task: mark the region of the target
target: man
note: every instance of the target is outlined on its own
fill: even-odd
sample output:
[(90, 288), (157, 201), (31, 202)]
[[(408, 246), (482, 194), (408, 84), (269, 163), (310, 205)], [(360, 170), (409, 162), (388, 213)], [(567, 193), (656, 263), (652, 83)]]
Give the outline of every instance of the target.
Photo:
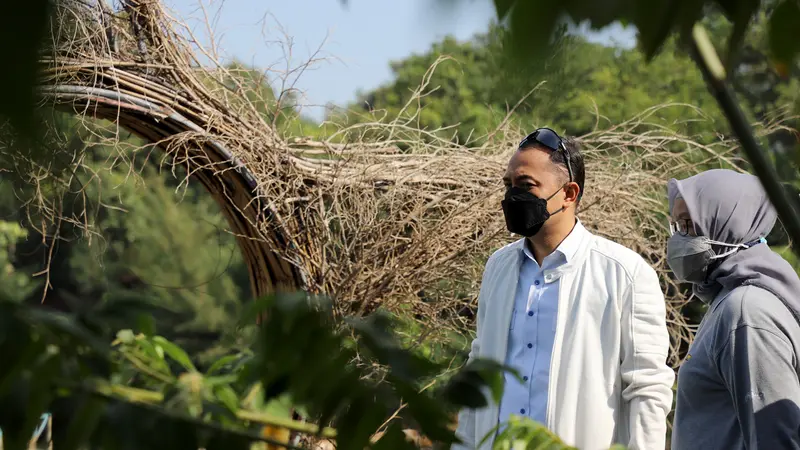
[(552, 129), (541, 128), (526, 136), (511, 159), (505, 175), (506, 194), (502, 204), (508, 230), (524, 238), (495, 251), (486, 264), (478, 301), (477, 337), (472, 343), (470, 358), (490, 358), (518, 369), (521, 382), (511, 374), (505, 376), (505, 391), (500, 402), (481, 409), (460, 411), (457, 434), (466, 448), (477, 448), (484, 436), (491, 436), (480, 449), (491, 448), (497, 427), (515, 413), (544, 424), (568, 444), (583, 450), (605, 450), (617, 442), (631, 449), (661, 450), (665, 448), (666, 417), (671, 407), (674, 373), (666, 363), (669, 347), (665, 305), (657, 274), (637, 253), (588, 232), (576, 217), (576, 209), (584, 191), (585, 163), (575, 140), (560, 138)]
[(670, 179), (668, 187), (672, 234), (667, 245), (668, 263), (679, 281), (691, 283), (695, 296), (710, 306), (679, 372), (672, 448), (677, 450), (692, 449), (800, 449), (800, 379), (798, 372), (800, 357), (800, 279), (789, 263), (770, 249), (765, 240), (776, 223), (777, 215), (757, 177), (728, 170), (710, 170), (683, 180)]

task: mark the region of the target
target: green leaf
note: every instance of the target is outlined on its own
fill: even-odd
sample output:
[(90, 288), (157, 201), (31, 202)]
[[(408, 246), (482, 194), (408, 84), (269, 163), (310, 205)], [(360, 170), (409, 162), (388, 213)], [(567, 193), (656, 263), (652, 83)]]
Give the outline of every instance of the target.
[(800, 5), (797, 0), (783, 0), (774, 10), (769, 20), (768, 37), (770, 48), (776, 61), (785, 64), (790, 64), (800, 51), (800, 40), (798, 37), (798, 29), (800, 29)]
[(232, 412), (236, 412), (239, 408), (239, 400), (237, 395), (235, 391), (228, 385), (219, 385), (214, 387), (214, 392), (218, 400), (227, 408)]
[(726, 70), (730, 71), (733, 69), (736, 57), (744, 42), (753, 16), (758, 13), (761, 4), (760, 0), (738, 0), (734, 1), (729, 0), (725, 1), (721, 1), (720, 4), (728, 4), (725, 8), (729, 18), (733, 24), (733, 28), (728, 39), (727, 52), (725, 64)]
[(399, 422), (395, 421), (390, 424), (385, 432), (377, 442), (372, 447), (373, 450), (416, 450), (417, 448), (410, 442), (406, 438), (402, 430), (402, 427)]
[(661, 50), (672, 34), (690, 30), (693, 24), (700, 20), (703, 12), (704, 2), (689, 0), (652, 0), (648, 2), (635, 2), (634, 11), (634, 23), (638, 29), (637, 44), (640, 50), (644, 53), (646, 61), (652, 61)]
[(636, 2), (633, 11), (634, 23), (637, 28), (637, 46), (644, 53), (646, 61), (652, 60), (662, 47), (666, 39), (673, 30), (675, 26), (675, 19), (682, 4), (686, 3), (686, 0), (678, 0), (667, 2), (661, 0), (657, 0), (647, 4), (643, 2)]
[(229, 355), (221, 358), (215, 361), (209, 368), (206, 373), (206, 375), (212, 375), (216, 374), (222, 370), (229, 365), (234, 365), (242, 360), (242, 355), (237, 354), (233, 355)]
[(460, 372), (453, 376), (442, 389), (440, 395), (451, 404), (462, 407), (474, 409), (485, 407), (488, 403), (480, 387), (484, 385), (483, 381), (477, 373), (471, 371), (469, 372)]
[(68, 315), (64, 313), (42, 310), (29, 309), (25, 311), (26, 320), (30, 323), (46, 327), (52, 332), (61, 333), (81, 343), (90, 347), (93, 351), (99, 355), (107, 355), (109, 349), (107, 345), (96, 336)]
[[(264, 313), (275, 305), (275, 297), (271, 295), (267, 295), (254, 301), (247, 303), (244, 307), (237, 322), (239, 326), (249, 326), (256, 322)], [(268, 316), (266, 320), (270, 320)]]
[(505, 429), (504, 425), (498, 424), (491, 428), (481, 439), (476, 447), (479, 448), (483, 447), (490, 439), (496, 437), (495, 442), (495, 448), (500, 448), (500, 437), (497, 432), (502, 429)]
[(424, 434), (431, 439), (447, 443), (455, 442), (456, 436), (448, 427), (450, 418), (440, 403), (427, 395), (421, 394), (414, 395), (414, 392), (404, 392), (400, 389), (400, 393), (406, 401), (408, 409), (412, 412), (413, 416), (420, 426)]
[(490, 388), (495, 402), (499, 402), (503, 391), (504, 373), (509, 373), (517, 379), (521, 384), (523, 381), (522, 377), (517, 370), (509, 366), (501, 364), (491, 360), (481, 358), (477, 358), (467, 365), (465, 369), (474, 371), (480, 374), (481, 377)]
[(501, 449), (508, 449), (529, 448), (547, 450), (576, 450), (575, 448), (567, 445), (562, 441), (544, 425), (533, 421), (529, 418), (511, 415), (507, 423), (499, 424), (498, 428), (500, 429), (494, 444), (494, 448)]
[[(550, 42), (554, 34), (558, 20), (564, 11), (563, 6), (559, 3), (547, 0), (526, 0), (515, 4), (509, 15), (510, 38), (508, 42), (510, 53), (521, 60), (542, 60), (546, 57)], [(532, 25), (531, 18), (536, 18), (536, 26)]]
[(362, 347), (368, 350), (380, 363), (389, 367), (393, 376), (406, 382), (413, 382), (435, 373), (436, 367), (430, 360), (423, 358), (418, 355), (400, 348), (396, 338), (391, 331), (394, 324), (390, 317), (386, 314), (377, 312), (364, 319), (348, 321), (362, 342)]
[(171, 373), (169, 369), (168, 365), (164, 359), (164, 351), (163, 347), (155, 345), (155, 344), (145, 337), (136, 338), (134, 345), (139, 350), (148, 358), (150, 358), (149, 364), (160, 367), (162, 367)]
[(156, 336), (151, 340), (158, 346), (162, 348), (167, 354), (171, 358), (183, 366), (187, 371), (196, 372), (197, 370), (187, 353), (184, 350), (160, 336)]
[(508, 14), (518, 1), (515, 0), (494, 0), (495, 7), (497, 12), (497, 15), (500, 20), (503, 20)]
[(153, 336), (156, 331), (156, 325), (155, 320), (151, 314), (138, 314), (136, 317), (136, 324), (140, 332), (148, 336)]

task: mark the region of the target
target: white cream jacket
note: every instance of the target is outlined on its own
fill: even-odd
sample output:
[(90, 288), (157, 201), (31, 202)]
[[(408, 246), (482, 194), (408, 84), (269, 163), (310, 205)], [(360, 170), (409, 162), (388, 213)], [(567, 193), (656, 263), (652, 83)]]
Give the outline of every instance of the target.
[[(636, 252), (585, 231), (578, 251), (572, 263), (545, 273), (545, 282), (560, 281), (556, 332), (551, 363), (546, 426), (568, 444), (583, 450), (605, 450), (618, 442), (632, 450), (664, 450), (666, 435), (666, 417), (672, 406), (674, 372), (666, 363), (670, 345), (666, 321), (665, 303), (656, 272)], [(478, 302), (477, 336), (472, 343), (469, 358), (483, 357), (504, 363), (508, 335), (524, 240), (519, 240), (500, 249), (489, 258), (484, 271)], [(466, 409), (459, 413), (457, 434), (465, 445), (453, 445), (453, 450), (474, 449), (498, 423), (498, 405), (490, 400), (490, 406), (476, 410)], [(480, 449), (491, 449), (494, 435)]]

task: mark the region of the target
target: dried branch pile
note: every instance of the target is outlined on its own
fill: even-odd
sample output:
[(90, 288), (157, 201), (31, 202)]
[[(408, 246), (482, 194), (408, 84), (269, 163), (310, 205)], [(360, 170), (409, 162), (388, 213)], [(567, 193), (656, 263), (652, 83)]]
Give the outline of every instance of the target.
[[(505, 230), (499, 204), (503, 192), (500, 179), (507, 160), (521, 132), (506, 127), (478, 148), (468, 148), (439, 138), (400, 119), (352, 126), (325, 142), (283, 139), (246, 98), (244, 91), (223, 86), (224, 69), (202, 70), (190, 40), (180, 33), (180, 24), (169, 18), (157, 0), (124, 1), (124, 9), (115, 12), (101, 0), (60, 0), (52, 32), (52, 54), (41, 61), (47, 67), (43, 90), (47, 102), (83, 116), (106, 119), (159, 145), (171, 158), (172, 164), (185, 166), (218, 201), (237, 236), (250, 272), (255, 295), (296, 288), (333, 294), (341, 314), (366, 313), (380, 306), (393, 310), (412, 308), (428, 327), (453, 324), (476, 296), (482, 265), (491, 250), (512, 239)], [(657, 108), (610, 129), (596, 131), (581, 137), (586, 152), (588, 179), (581, 217), (589, 228), (637, 250), (663, 272), (663, 252), (666, 232), (663, 196), (668, 175), (691, 170), (700, 154), (713, 163), (729, 157), (735, 145), (724, 139), (709, 147), (666, 129), (646, 124)], [(679, 312), (682, 302), (670, 287), (670, 313), (676, 335), (675, 345), (690, 336)], [(340, 136), (371, 136), (376, 131), (387, 138), (378, 141), (352, 138), (343, 144)]]

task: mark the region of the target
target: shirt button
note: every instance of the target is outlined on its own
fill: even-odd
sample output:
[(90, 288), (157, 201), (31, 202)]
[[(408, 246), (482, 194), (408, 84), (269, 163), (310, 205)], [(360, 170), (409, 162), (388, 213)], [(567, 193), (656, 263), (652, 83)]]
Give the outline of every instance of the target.
[(526, 412), (526, 410), (524, 409), (520, 409), (520, 413), (523, 414), (527, 413)]
[(534, 312), (533, 311), (529, 311), (528, 314), (528, 316), (533, 316), (534, 314)]
[(529, 377), (528, 376), (524, 376), (523, 379), (524, 381), (528, 381)]
[(527, 346), (529, 349), (533, 347), (532, 343), (528, 343)]
[(540, 285), (540, 281), (539, 280), (535, 280), (534, 283), (536, 286)]

